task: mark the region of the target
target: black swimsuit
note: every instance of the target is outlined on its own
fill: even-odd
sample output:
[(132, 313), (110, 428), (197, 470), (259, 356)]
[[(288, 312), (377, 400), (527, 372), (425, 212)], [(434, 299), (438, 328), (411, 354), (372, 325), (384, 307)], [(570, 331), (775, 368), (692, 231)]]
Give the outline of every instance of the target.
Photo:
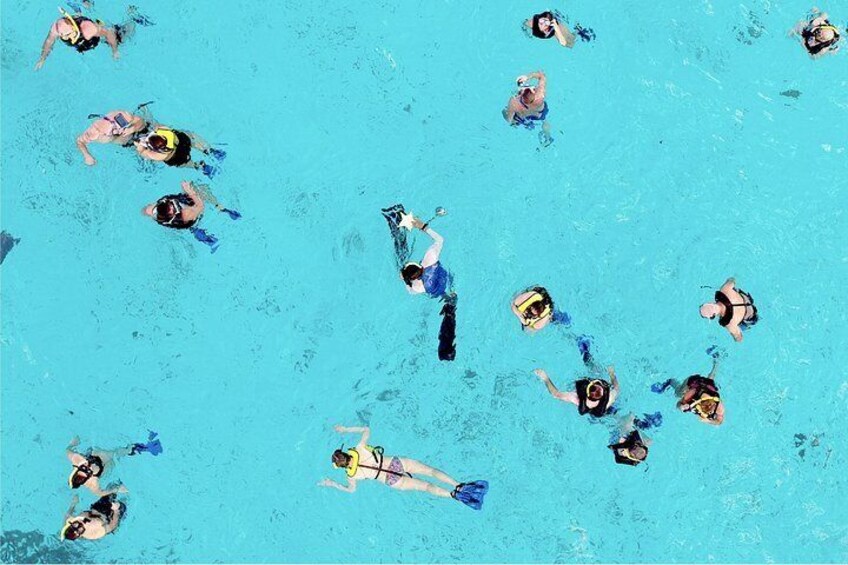
[(596, 417), (603, 417), (607, 412), (610, 395), (610, 385), (608, 382), (598, 379), (595, 380), (603, 387), (603, 393), (596, 406), (591, 408), (587, 407), (588, 397), (588, 386), (592, 381), (588, 379), (583, 379), (575, 382), (575, 390), (578, 397), (578, 411), (580, 415), (589, 414)]
[(635, 460), (625, 456), (619, 452), (621, 450), (626, 449), (630, 450), (636, 447), (641, 447), (646, 450), (646, 457), (647, 455), (648, 448), (643, 441), (638, 431), (634, 429), (626, 438), (623, 442), (607, 446), (613, 451), (616, 464), (621, 464), (635, 466), (642, 462), (642, 460)]
[(167, 165), (177, 167), (185, 165), (191, 161), (191, 138), (183, 132), (174, 130), (174, 133), (177, 141), (174, 154), (163, 162)]
[[(740, 307), (746, 310), (740, 326), (744, 325), (751, 326), (755, 324), (758, 320), (758, 315), (757, 310), (750, 295), (741, 290), (737, 289), (737, 291), (743, 299), (743, 304), (733, 304), (728, 297), (722, 291), (716, 291), (715, 296), (715, 301), (725, 307), (725, 312), (719, 320), (720, 326), (725, 327), (729, 324), (733, 317), (736, 308)], [(751, 317), (747, 316), (747, 308), (752, 307), (752, 312)]]
[(199, 216), (192, 220), (187, 221), (183, 219), (182, 213), (184, 207), (194, 206), (195, 202), (191, 197), (186, 194), (177, 194), (175, 195), (168, 195), (161, 198), (157, 201), (156, 206), (165, 203), (169, 203), (173, 205), (176, 210), (175, 216), (171, 219), (160, 218), (154, 214), (154, 219), (162, 226), (176, 229), (187, 229), (192, 227), (199, 220)]

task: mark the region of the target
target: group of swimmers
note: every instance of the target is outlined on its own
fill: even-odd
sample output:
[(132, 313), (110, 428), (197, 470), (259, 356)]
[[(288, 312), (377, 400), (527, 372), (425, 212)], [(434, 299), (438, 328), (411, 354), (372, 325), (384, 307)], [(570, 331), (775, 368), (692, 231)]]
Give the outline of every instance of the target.
[[(110, 143), (133, 149), (140, 158), (175, 167), (196, 169), (211, 179), (218, 171), (215, 166), (193, 157), (193, 149), (219, 162), (227, 156), (194, 133), (156, 122), (145, 102), (132, 112), (121, 109), (88, 117), (96, 120), (75, 140), (87, 166), (97, 164), (88, 147), (90, 143)], [(443, 319), (439, 334), (439, 359), (451, 361), (455, 358), (456, 295), (451, 274), (439, 263), (444, 240), (429, 224), (447, 212), (438, 208), (432, 220), (424, 221), (396, 205), (383, 210), (393, 236), (400, 277), (411, 294), (422, 294), (442, 300)], [(385, 455), (382, 448), (369, 446), (370, 428), (335, 426), (338, 433), (360, 433), (360, 439), (353, 448), (334, 450), (330, 462), (347, 473), (347, 485), (324, 479), (319, 485), (354, 492), (357, 480), (380, 480), (394, 489), (428, 492), (439, 497), (452, 498), (479, 510), (489, 486), (486, 481), (459, 482), (437, 469), (413, 459)], [(99, 498), (88, 510), (75, 515), (77, 496), (68, 511), (62, 533), (63, 539), (98, 539), (116, 529), (127, 507), (117, 496), (127, 491), (121, 484), (102, 490), (99, 480), (118, 457), (147, 451), (157, 455), (162, 447), (152, 432), (148, 442), (109, 452), (92, 450), (82, 454), (75, 451), (73, 441), (66, 453), (74, 468), (68, 483), (74, 489), (84, 486)], [(136, 25), (155, 25), (132, 5), (127, 9), (128, 21), (114, 26), (81, 14), (93, 6), (87, 0), (70, 13), (60, 8), (61, 17), (52, 24), (34, 69), (41, 69), (57, 39), (82, 54), (97, 47), (102, 38), (111, 48), (114, 59), (120, 57), (119, 46), (134, 33)], [(580, 414), (600, 418), (614, 414), (620, 386), (613, 367), (607, 367), (607, 381), (591, 353), (587, 336), (574, 338), (591, 375), (575, 381), (573, 391), (561, 392), (542, 368), (534, 371), (553, 397), (576, 406)], [(195, 237), (215, 250), (218, 240), (196, 226), (207, 203), (236, 220), (240, 214), (221, 205), (205, 184), (183, 181), (181, 194), (165, 195), (142, 212), (164, 227), (191, 230)], [(540, 142), (545, 146), (553, 142), (548, 116), (546, 73), (538, 71), (517, 77), (517, 90), (502, 113), (508, 124), (532, 129), (541, 122)], [(680, 411), (692, 412), (708, 424), (721, 425), (725, 411), (715, 379), (719, 356), (713, 352), (713, 370), (706, 376), (694, 374), (681, 383), (671, 379), (651, 386), (657, 394), (674, 387)], [(703, 318), (716, 319), (739, 342), (743, 331), (759, 319), (751, 296), (737, 288), (732, 277), (715, 293), (715, 300), (700, 307)], [(519, 293), (512, 302), (512, 310), (527, 333), (539, 332), (549, 325), (571, 326), (571, 318), (566, 312), (557, 310), (545, 287), (536, 286)], [(639, 433), (661, 423), (661, 413), (638, 418), (632, 413), (618, 421), (617, 440), (610, 444), (616, 463), (635, 466), (646, 460), (651, 439)], [(554, 39), (562, 46), (572, 49), (578, 37), (585, 42), (595, 39), (594, 31), (577, 23), (572, 31), (563, 15), (548, 10), (524, 21), (523, 27), (533, 38)], [(817, 57), (837, 52), (841, 36), (838, 28), (830, 23), (827, 15), (815, 10), (793, 29), (810, 55)], [(404, 230), (419, 229), (434, 241), (419, 262), (409, 261), (410, 250)], [(422, 480), (414, 475), (432, 478), (445, 486)]]

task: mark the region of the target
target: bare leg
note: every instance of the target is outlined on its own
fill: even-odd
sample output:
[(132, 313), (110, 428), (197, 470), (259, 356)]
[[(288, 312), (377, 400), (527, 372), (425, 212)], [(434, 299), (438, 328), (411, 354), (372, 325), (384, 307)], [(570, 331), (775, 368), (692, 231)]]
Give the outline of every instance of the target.
[(403, 477), (391, 487), (398, 490), (413, 491), (423, 491), (438, 497), (449, 498), (451, 497), (451, 492), (443, 488), (416, 478), (408, 477)]
[(448, 484), (453, 488), (454, 488), (460, 483), (439, 470), (412, 459), (400, 458), (402, 465), (403, 463), (404, 470), (414, 475), (422, 475), (432, 477), (441, 482)]

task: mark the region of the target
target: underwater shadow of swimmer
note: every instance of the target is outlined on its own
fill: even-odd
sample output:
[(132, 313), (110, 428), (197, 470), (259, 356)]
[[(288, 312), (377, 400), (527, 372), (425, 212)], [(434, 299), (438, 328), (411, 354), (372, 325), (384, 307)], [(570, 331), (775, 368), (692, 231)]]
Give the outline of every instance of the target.
[(37, 531), (29, 531), (11, 530), (0, 533), (0, 562), (5, 563), (82, 563), (91, 562), (91, 559), (87, 558), (80, 545), (64, 544), (56, 539), (55, 536), (47, 536)]
[(2, 264), (5, 259), (7, 255), (20, 241), (20, 239), (14, 237), (6, 231), (2, 231), (0, 234), (0, 264)]

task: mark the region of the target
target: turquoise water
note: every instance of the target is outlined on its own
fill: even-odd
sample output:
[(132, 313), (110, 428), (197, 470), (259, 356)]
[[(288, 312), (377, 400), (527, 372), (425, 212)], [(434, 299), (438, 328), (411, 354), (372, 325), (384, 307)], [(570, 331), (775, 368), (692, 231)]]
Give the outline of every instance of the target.
[[(522, 35), (521, 20), (549, 6), (538, 2), (279, 3), (275, 2), (148, 3), (141, 8), (158, 25), (140, 29), (116, 64), (104, 46), (82, 57), (58, 44), (41, 72), (32, 70), (56, 6), (2, 1), (2, 226), (21, 240), (2, 264), (2, 520), (4, 559), (101, 562), (597, 562), (843, 562), (848, 560), (844, 410), (848, 407), (845, 218), (848, 77), (844, 53), (814, 62), (785, 34), (810, 6), (802, 2), (602, 4), (580, 1), (554, 6), (598, 35), (570, 51)], [(94, 114), (151, 100), (157, 118), (226, 145), (229, 155), (211, 187), (222, 201), (245, 215), (239, 223), (208, 213), (204, 225), (223, 242), (215, 255), (185, 234), (162, 230), (138, 211), (195, 173), (142, 164), (119, 147), (93, 146), (99, 165), (85, 168), (73, 142)], [(618, 369), (622, 409), (665, 414), (646, 467), (615, 466), (606, 445), (609, 431), (550, 398), (530, 370), (541, 365), (564, 388), (584, 371), (574, 344), (557, 328), (524, 336), (508, 307), (514, 292), (541, 283), (574, 319), (574, 331), (593, 335), (597, 359)], [(115, 474), (129, 487), (128, 514), (117, 534), (95, 543), (54, 541), (70, 498), (63, 447), (77, 433), (85, 446), (112, 447), (143, 439), (149, 428), (160, 433), (166, 452), (122, 461)], [(460, 480), (488, 479), (492, 486), (482, 513), (422, 494), (399, 493), (368, 481), (352, 495), (315, 486), (323, 478), (343, 479), (329, 464), (331, 450), (356, 439), (331, 431), (334, 424), (371, 426), (374, 444), (439, 467)], [(450, 211), (434, 225), (446, 239), (443, 261), (454, 273), (459, 297), (456, 362), (437, 361), (438, 302), (407, 295), (394, 270), (392, 243), (379, 209), (397, 202), (426, 217), (438, 205)], [(672, 398), (651, 394), (650, 383), (709, 370), (706, 348), (715, 343), (728, 350), (717, 377), (727, 406), (725, 425), (714, 429), (674, 410)], [(500, 117), (518, 75), (539, 69), (547, 71), (554, 145), (541, 151), (533, 133), (508, 128)], [(756, 298), (763, 320), (739, 343), (698, 316), (698, 306), (730, 275)], [(820, 6), (844, 26), (847, 7), (834, 1)], [(123, 7), (103, 4), (99, 16), (118, 21)]]

